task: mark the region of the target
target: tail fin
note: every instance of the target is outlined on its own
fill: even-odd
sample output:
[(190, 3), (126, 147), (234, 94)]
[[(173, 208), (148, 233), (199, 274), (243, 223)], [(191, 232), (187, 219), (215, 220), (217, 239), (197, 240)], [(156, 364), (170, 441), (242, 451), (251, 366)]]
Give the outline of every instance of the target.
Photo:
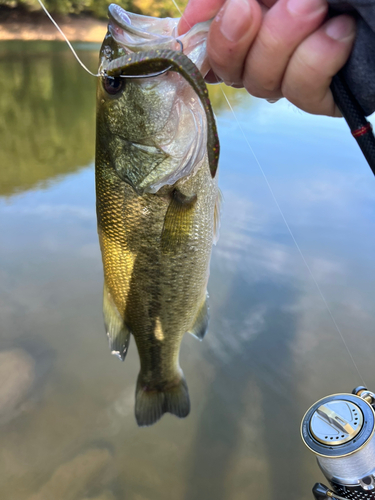
[(161, 418), (163, 414), (168, 412), (182, 418), (186, 417), (190, 411), (190, 403), (187, 385), (183, 374), (181, 374), (181, 380), (175, 385), (159, 390), (155, 389), (151, 390), (147, 390), (142, 383), (141, 378), (141, 374), (139, 374), (137, 382), (135, 408), (135, 415), (138, 426), (151, 426)]

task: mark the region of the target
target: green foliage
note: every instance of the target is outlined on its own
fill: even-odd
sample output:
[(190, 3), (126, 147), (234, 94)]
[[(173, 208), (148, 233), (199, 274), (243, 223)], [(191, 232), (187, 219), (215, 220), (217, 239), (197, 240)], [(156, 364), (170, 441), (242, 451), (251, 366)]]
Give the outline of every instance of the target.
[(239, 106), (244, 107), (250, 107), (253, 102), (251, 97), (245, 89), (238, 89), (231, 87), (229, 87), (222, 83), (223, 84), (217, 85), (208, 85), (209, 95), (212, 106), (215, 114), (218, 115), (226, 111), (230, 111), (232, 107), (234, 109)]
[[(112, 0), (82, 0), (87, 2), (88, 4), (85, 10), (88, 12), (92, 13), (95, 17), (107, 19), (108, 6), (112, 3), (116, 3), (122, 7), (126, 10), (129, 10), (133, 12), (139, 13), (139, 9), (134, 9), (133, 4), (133, 0), (121, 0), (113, 2)], [(62, 0), (55, 0), (56, 2), (60, 2)]]
[[(172, 0), (86, 0), (45, 0), (43, 1), (50, 13), (67, 14), (78, 14), (82, 12), (90, 13), (99, 18), (106, 18), (109, 3), (117, 3), (125, 9), (137, 13), (153, 16), (168, 17), (178, 17), (179, 14)], [(0, 4), (14, 8), (22, 8), (31, 11), (36, 11), (41, 9), (37, 0), (0, 0)], [(183, 10), (188, 0), (178, 0), (179, 7)]]

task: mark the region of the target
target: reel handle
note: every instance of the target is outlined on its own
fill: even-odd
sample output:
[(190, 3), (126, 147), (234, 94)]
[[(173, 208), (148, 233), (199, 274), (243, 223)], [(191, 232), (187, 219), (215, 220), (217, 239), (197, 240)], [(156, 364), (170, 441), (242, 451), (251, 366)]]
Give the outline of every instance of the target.
[(326, 500), (329, 498), (327, 494), (329, 491), (329, 489), (321, 483), (316, 483), (313, 488), (312, 490), (315, 500)]
[(331, 490), (321, 483), (316, 483), (313, 488), (312, 491), (315, 499), (318, 500), (327, 500), (331, 498), (335, 500), (348, 500), (338, 495), (333, 491)]

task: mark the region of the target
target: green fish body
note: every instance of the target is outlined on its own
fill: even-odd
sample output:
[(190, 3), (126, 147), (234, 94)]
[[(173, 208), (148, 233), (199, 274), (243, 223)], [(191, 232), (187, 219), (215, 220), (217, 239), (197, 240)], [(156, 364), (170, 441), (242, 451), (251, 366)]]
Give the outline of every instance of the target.
[[(178, 361), (182, 336), (188, 331), (202, 340), (208, 326), (207, 287), (210, 256), (218, 219), (218, 192), (216, 169), (218, 154), (218, 142), (211, 109), (205, 97), (201, 74), (191, 77), (191, 68), (183, 55), (178, 55), (179, 45), (172, 36), (166, 36), (165, 24), (175, 20), (153, 20), (162, 24), (162, 38), (149, 28), (152, 18), (131, 15), (131, 21), (120, 7), (111, 5), (109, 31), (102, 45), (100, 68), (104, 76), (99, 79), (97, 98), (96, 182), (98, 230), (104, 269), (104, 319), (112, 352), (124, 360), (132, 333), (135, 340), (140, 358), (140, 371), (137, 382), (135, 412), (138, 426), (153, 425), (166, 411), (184, 418), (190, 411), (188, 389)], [(154, 73), (155, 60), (161, 66), (173, 69), (161, 75), (148, 78), (124, 78), (120, 75)], [(187, 41), (192, 40), (192, 55), (203, 61), (204, 30), (197, 52), (199, 29)], [(144, 54), (152, 56), (145, 62)]]

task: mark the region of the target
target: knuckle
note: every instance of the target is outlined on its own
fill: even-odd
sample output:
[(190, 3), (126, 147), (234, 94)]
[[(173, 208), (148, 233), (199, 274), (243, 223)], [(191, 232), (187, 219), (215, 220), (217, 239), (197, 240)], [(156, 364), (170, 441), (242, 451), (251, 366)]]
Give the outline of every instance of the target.
[(249, 93), (253, 96), (259, 98), (273, 99), (281, 97), (280, 93), (276, 91), (269, 91), (261, 87), (252, 84), (246, 83), (245, 82), (244, 86)]
[(335, 116), (336, 113), (335, 104), (328, 86), (313, 87), (303, 84), (290, 86), (286, 83), (282, 85), (282, 91), (285, 98), (297, 107), (311, 114), (318, 114), (331, 116)]
[(281, 85), (281, 90), (285, 98), (293, 104), (298, 107), (302, 109), (309, 107), (314, 106), (314, 99), (313, 92), (306, 92), (297, 85), (290, 86), (286, 83)]
[(242, 80), (243, 62), (237, 58), (235, 53), (231, 51), (219, 54), (214, 50), (209, 52), (208, 51), (209, 61), (210, 65), (214, 72), (225, 82), (229, 82), (230, 85), (237, 84), (237, 85), (242, 84)]
[(262, 47), (263, 41), (257, 41), (257, 46), (252, 50), (250, 52), (247, 58), (245, 71), (247, 75), (253, 75), (249, 79), (248, 84), (250, 87), (251, 83), (250, 79), (255, 80), (258, 88), (263, 89), (263, 92), (269, 92), (273, 93), (280, 90), (282, 76), (285, 71), (285, 64), (282, 57), (276, 52), (278, 51), (269, 46)]
[(217, 57), (214, 53), (213, 55), (209, 54), (209, 61), (210, 65), (214, 72), (224, 80), (231, 80), (233, 75), (237, 75), (236, 66), (235, 68), (234, 62), (222, 57)]
[(280, 90), (283, 71), (273, 64), (273, 67), (269, 64), (263, 67), (253, 65), (251, 61), (247, 62), (244, 74), (244, 79), (246, 82), (246, 86), (255, 87), (263, 92), (267, 93), (271, 92), (272, 93), (278, 92)]
[(250, 94), (255, 97), (261, 98), (265, 97), (263, 94), (262, 90), (258, 87), (252, 84), (247, 83), (249, 82), (244, 82), (244, 85), (249, 94)]
[(278, 78), (264, 77), (262, 80), (262, 86), (266, 91), (270, 92), (274, 92), (279, 90), (280, 88), (280, 79)]
[(272, 99), (282, 97), (280, 86), (276, 85), (271, 88), (266, 88), (260, 80), (255, 79), (251, 72), (246, 71), (243, 80), (243, 84), (246, 89), (249, 93), (255, 97), (261, 98)]

